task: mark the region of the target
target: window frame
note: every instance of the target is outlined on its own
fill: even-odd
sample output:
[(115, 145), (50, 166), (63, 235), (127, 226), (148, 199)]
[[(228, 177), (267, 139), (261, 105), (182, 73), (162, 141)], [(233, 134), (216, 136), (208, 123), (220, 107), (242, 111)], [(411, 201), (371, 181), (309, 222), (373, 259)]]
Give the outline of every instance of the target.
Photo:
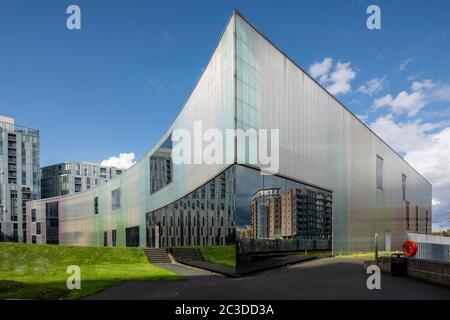
[[(384, 160), (381, 156), (377, 154), (376, 159), (376, 186), (378, 190), (384, 190)], [(379, 165), (379, 164), (381, 164), (381, 169)], [(380, 169), (381, 171), (381, 172), (379, 171)]]

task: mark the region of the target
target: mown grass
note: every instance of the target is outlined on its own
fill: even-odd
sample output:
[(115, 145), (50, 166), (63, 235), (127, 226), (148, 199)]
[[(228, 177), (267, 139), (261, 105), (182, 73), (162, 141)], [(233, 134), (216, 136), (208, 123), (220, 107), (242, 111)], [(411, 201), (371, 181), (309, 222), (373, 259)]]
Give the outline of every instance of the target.
[[(337, 255), (336, 258), (355, 259), (375, 259), (375, 253), (373, 252), (359, 252), (355, 253), (346, 255)], [(379, 257), (388, 256), (395, 253), (400, 253), (400, 251), (379, 251), (378, 254)]]
[(329, 257), (333, 254), (332, 253), (331, 251), (310, 251), (306, 252), (299, 252), (294, 254), (290, 254), (290, 255), (295, 256), (303, 256), (310, 257), (308, 256), (321, 258), (324, 257)]
[[(148, 262), (141, 249), (135, 248), (74, 247), (68, 246), (4, 243), (0, 243), (0, 299), (74, 299), (93, 294), (120, 281), (127, 280), (175, 280), (182, 279), (179, 275), (161, 268)], [(67, 290), (66, 280), (71, 275), (66, 272), (68, 265), (76, 265), (80, 267), (81, 273), (81, 290)]]
[(206, 261), (212, 263), (219, 264), (227, 266), (234, 268), (236, 267), (236, 245), (226, 245), (224, 246), (202, 246), (198, 248)]

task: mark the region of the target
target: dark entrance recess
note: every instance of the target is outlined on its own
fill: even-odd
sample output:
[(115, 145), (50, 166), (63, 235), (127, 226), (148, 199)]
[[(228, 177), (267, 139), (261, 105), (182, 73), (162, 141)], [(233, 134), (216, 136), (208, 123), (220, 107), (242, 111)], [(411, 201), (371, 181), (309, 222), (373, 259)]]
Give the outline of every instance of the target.
[(137, 227), (132, 227), (126, 228), (126, 246), (129, 247), (138, 247), (139, 245), (139, 226), (135, 226)]

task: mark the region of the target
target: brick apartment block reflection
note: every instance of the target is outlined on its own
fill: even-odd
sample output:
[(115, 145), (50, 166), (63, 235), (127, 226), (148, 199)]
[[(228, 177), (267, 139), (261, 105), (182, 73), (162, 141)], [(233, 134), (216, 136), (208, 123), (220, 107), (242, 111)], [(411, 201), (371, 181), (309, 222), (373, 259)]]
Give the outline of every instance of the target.
[(303, 239), (331, 239), (332, 231), (332, 197), (330, 193), (322, 191), (315, 191), (305, 188), (295, 188), (283, 191), (279, 188), (271, 188), (259, 190), (254, 194), (251, 203), (251, 227), (250, 232), (240, 231), (241, 240), (249, 237), (252, 239), (286, 239), (292, 238)]

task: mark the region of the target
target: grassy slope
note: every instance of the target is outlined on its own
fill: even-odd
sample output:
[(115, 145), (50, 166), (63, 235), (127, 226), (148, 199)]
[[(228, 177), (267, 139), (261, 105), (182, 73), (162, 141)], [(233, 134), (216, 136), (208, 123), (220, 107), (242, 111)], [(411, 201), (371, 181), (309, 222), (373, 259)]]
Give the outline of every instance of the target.
[[(173, 273), (149, 263), (143, 254), (142, 250), (135, 248), (110, 248), (76, 247), (49, 245), (38, 245), (7, 243), (0, 243), (0, 299), (13, 298), (40, 299), (73, 299), (92, 294), (121, 280), (174, 280), (182, 278)], [(68, 290), (66, 286), (67, 275), (66, 270), (69, 265), (78, 265), (81, 269), (81, 290)]]
[(212, 263), (220, 264), (235, 268), (236, 266), (236, 245), (227, 245), (225, 246), (208, 246), (198, 247), (205, 260)]

